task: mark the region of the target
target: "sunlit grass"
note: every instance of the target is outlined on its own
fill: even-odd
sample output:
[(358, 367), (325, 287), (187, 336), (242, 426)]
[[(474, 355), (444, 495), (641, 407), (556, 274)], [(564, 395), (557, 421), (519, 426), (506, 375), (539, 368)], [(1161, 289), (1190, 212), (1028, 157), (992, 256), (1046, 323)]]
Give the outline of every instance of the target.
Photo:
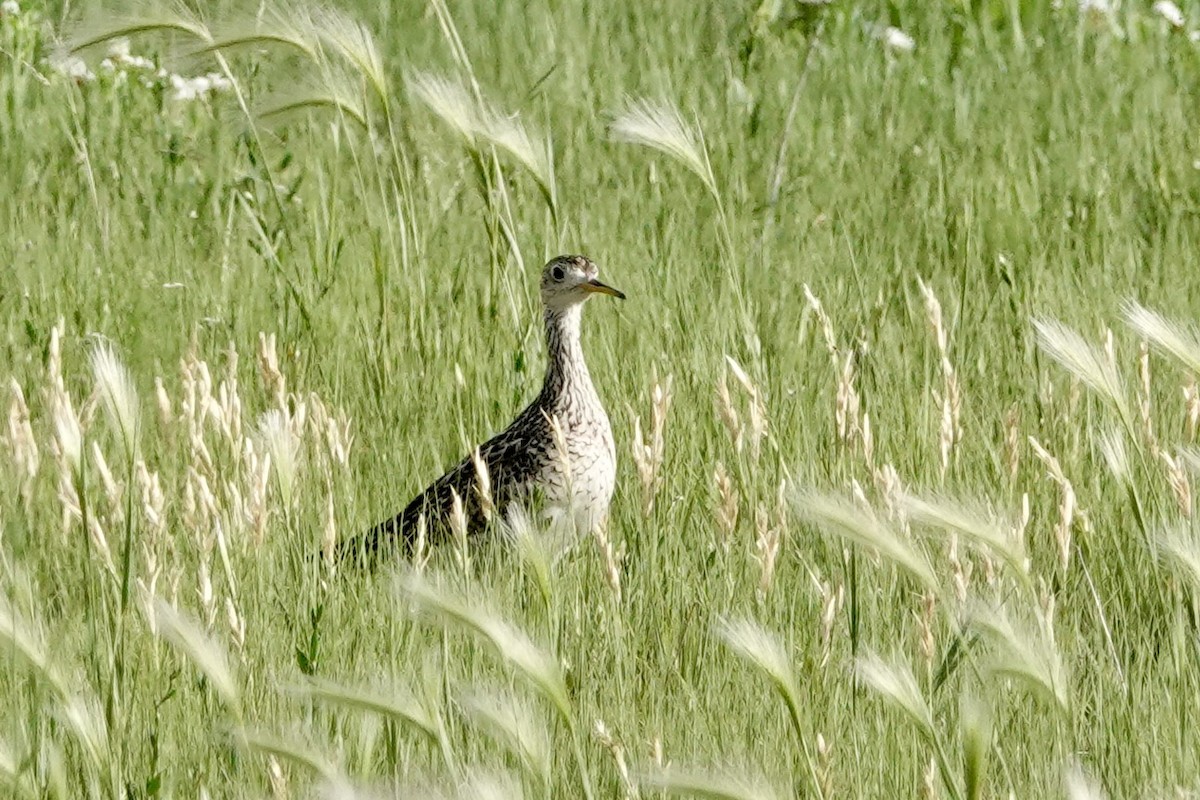
[[(890, 4), (886, 14), (843, 4), (464, 5), (254, 4), (237, 12), (166, 4), (65, 20), (11, 0), (0, 10), (0, 698), (0, 790), (20, 796), (533, 797), (1169, 797), (1195, 790), (1200, 779), (1188, 734), (1198, 726), (1195, 594), (1200, 583), (1194, 490), (1200, 429), (1197, 232), (1188, 199), (1200, 192), (1193, 142), (1200, 111), (1187, 89), (1200, 77), (1187, 10), (1096, 3)], [(537, 509), (496, 517), (497, 542), (467, 540), (367, 574), (320, 557), (400, 506), (533, 398), (544, 366), (535, 272), (548, 256), (582, 250), (630, 300), (584, 313), (584, 349), (615, 434), (619, 485), (608, 527), (566, 552), (550, 551)]]

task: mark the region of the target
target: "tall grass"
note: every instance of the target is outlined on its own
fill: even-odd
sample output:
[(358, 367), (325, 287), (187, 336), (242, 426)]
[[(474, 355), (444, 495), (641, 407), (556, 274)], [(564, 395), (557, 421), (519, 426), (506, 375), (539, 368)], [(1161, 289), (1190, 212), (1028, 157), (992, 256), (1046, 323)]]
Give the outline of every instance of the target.
[[(117, 16), (55, 15), (34, 4), (0, 4), (0, 573), (0, 787), (18, 796), (649, 797), (1167, 797), (1196, 790), (1196, 594), (1200, 579), (1194, 496), (1200, 404), (1194, 241), (1196, 78), (1190, 11), (1090, 4), (691, 5), (434, 3), (417, 8), (346, 3), (335, 7), (268, 3), (249, 9), (148, 6)], [(535, 267), (559, 251), (586, 251), (632, 302), (586, 312), (584, 348), (617, 437), (618, 490), (607, 528), (560, 554), (535, 509), (508, 512), (493, 543), (463, 538), (374, 575), (338, 570), (334, 543), (385, 517), (501, 425), (538, 390), (544, 361)]]

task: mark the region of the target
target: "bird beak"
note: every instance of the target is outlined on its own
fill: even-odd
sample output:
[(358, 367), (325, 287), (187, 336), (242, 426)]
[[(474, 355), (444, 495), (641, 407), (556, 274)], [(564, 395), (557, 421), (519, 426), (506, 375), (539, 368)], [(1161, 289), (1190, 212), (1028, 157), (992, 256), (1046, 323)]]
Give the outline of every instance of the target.
[(592, 279), (580, 285), (587, 293), (597, 293), (609, 295), (624, 300), (626, 297), (624, 293), (616, 289), (597, 280)]

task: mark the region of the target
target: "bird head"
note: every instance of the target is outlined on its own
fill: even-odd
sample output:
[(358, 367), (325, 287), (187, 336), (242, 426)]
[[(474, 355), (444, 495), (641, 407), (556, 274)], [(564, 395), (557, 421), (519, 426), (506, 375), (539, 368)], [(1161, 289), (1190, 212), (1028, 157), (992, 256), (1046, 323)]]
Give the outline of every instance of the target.
[(548, 262), (543, 270), (540, 289), (544, 304), (549, 308), (555, 310), (562, 310), (585, 301), (593, 294), (605, 294), (624, 299), (624, 293), (598, 280), (599, 268), (593, 261), (581, 255), (563, 255), (555, 258)]

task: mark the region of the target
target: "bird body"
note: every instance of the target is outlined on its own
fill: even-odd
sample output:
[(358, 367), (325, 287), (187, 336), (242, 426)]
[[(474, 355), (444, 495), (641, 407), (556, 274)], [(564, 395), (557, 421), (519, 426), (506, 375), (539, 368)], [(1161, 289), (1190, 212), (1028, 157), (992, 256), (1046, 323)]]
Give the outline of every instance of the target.
[(422, 536), (429, 546), (448, 538), (457, 496), (470, 535), (484, 531), (492, 514), (506, 515), (514, 504), (541, 504), (548, 520), (576, 531), (585, 532), (605, 522), (615, 483), (616, 457), (610, 424), (585, 363), (580, 338), (582, 305), (595, 292), (624, 298), (624, 294), (599, 282), (597, 265), (583, 256), (561, 256), (548, 262), (542, 273), (541, 292), (549, 362), (541, 391), (505, 430), (485, 442), (417, 496), (398, 515), (375, 526), (363, 536), (342, 544), (338, 554), (362, 561), (373, 560), (389, 551), (410, 552)]

